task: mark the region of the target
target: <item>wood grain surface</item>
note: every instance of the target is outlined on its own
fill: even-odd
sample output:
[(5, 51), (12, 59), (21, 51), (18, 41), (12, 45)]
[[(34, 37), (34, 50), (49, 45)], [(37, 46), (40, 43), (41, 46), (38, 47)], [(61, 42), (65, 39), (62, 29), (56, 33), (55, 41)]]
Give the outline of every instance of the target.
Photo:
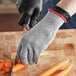
[[(46, 50), (48, 53), (49, 54), (45, 56), (41, 56), (39, 60), (39, 63), (35, 65), (30, 65), (26, 68), (18, 72), (14, 73), (12, 73), (12, 76), (38, 76), (38, 75), (54, 65), (62, 61), (67, 59), (71, 59), (73, 64), (73, 68), (72, 69), (68, 74), (67, 76), (76, 76), (76, 29), (72, 29), (70, 30), (59, 30), (59, 31), (56, 36), (52, 43), (50, 45)], [(11, 55), (11, 60), (14, 60), (15, 54), (15, 50), (12, 55), (12, 52)], [(7, 74), (3, 75), (0, 75), (1, 76), (10, 76), (10, 74), (6, 75)]]

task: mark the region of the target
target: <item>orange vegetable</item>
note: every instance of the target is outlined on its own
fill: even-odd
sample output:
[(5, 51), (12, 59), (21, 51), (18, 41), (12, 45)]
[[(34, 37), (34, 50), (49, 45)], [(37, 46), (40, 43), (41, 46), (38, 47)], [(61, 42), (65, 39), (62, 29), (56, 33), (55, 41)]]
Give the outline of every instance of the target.
[(8, 72), (10, 71), (10, 68), (6, 68), (5, 71)]
[(68, 63), (70, 60), (67, 60), (62, 62), (58, 64), (57, 64), (54, 66), (50, 68), (46, 71), (40, 74), (39, 76), (50, 76), (57, 70), (62, 66)]
[(11, 68), (12, 66), (12, 64), (10, 60), (6, 60), (5, 63), (5, 67), (7, 68)]
[(19, 63), (15, 65), (12, 72), (16, 72), (20, 70), (26, 68), (24, 67), (28, 67), (20, 62)]
[(54, 76), (65, 76), (71, 69), (73, 65), (71, 64), (69, 64), (64, 70)]
[(2, 60), (0, 60), (0, 71), (4, 66), (4, 61)]
[(12, 62), (9, 60), (3, 61), (5, 60), (0, 60), (0, 74), (5, 74), (3, 73), (9, 72), (12, 67)]
[(5, 68), (1, 69), (6, 71), (4, 72), (9, 72), (10, 70), (10, 68), (3, 67)]
[(4, 61), (5, 60), (0, 60), (0, 63), (3, 63)]
[(5, 72), (5, 70), (0, 70), (0, 74), (4, 74)]

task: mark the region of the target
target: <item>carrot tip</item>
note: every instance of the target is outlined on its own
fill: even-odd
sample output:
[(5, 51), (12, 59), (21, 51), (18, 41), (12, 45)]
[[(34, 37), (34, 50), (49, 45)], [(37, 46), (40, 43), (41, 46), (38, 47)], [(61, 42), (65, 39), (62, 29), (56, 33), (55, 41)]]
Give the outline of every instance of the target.
[(20, 70), (25, 68), (26, 67), (28, 66), (26, 65), (25, 65), (20, 62), (18, 64), (14, 65), (12, 72), (14, 73)]

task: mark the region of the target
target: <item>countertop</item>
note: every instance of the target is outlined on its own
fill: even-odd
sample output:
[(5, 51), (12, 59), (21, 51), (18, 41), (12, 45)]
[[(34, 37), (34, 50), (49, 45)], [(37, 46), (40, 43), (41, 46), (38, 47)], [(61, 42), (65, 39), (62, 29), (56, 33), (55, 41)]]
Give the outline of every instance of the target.
[[(43, 56), (40, 57), (39, 62), (39, 63), (35, 65), (31, 65), (24, 69), (16, 73), (13, 73), (12, 76), (38, 76), (38, 75), (54, 65), (62, 61), (67, 59), (71, 59), (73, 64), (73, 68), (72, 69), (68, 74), (67, 76), (76, 76), (76, 29), (73, 29), (69, 30), (59, 30), (55, 38), (48, 48), (45, 50), (49, 53), (47, 55)], [(10, 74), (6, 75), (0, 75), (1, 76), (10, 76)], [(15, 55), (15, 51), (14, 54), (12, 55)], [(14, 60), (14, 56), (13, 59), (11, 60)]]

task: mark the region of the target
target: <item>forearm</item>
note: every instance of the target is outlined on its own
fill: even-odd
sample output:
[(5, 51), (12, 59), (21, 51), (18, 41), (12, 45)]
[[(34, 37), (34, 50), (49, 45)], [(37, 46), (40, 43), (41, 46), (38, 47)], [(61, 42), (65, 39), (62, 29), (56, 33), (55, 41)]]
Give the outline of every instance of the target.
[(71, 16), (76, 13), (76, 0), (62, 0), (56, 5), (60, 7), (69, 13), (70, 15)]

